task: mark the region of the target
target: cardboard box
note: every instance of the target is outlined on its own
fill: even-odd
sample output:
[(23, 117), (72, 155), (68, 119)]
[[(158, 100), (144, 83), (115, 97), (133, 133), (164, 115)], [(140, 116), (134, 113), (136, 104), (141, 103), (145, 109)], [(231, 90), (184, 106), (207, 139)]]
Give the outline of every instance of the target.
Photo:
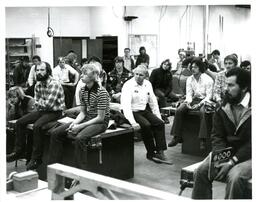
[(13, 176), (13, 180), (14, 190), (18, 192), (25, 192), (34, 189), (38, 188), (38, 173), (30, 170), (31, 171), (28, 171), (16, 174)]

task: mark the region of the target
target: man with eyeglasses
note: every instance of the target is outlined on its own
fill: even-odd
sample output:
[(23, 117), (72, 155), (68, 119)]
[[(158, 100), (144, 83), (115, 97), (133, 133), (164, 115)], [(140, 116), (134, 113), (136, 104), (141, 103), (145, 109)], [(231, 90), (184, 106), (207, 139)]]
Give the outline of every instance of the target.
[[(153, 91), (152, 85), (149, 81), (145, 79), (147, 75), (147, 67), (144, 65), (139, 65), (134, 71), (134, 77), (127, 81), (124, 85), (122, 89), (121, 100), (121, 104), (123, 111), (125, 117), (135, 129), (140, 127), (143, 141), (147, 151), (146, 158), (153, 161), (161, 162), (166, 161), (166, 157), (163, 151), (167, 149), (165, 135), (165, 127), (164, 122), (161, 118), (157, 101), (156, 97)], [(151, 110), (147, 109), (148, 104)]]

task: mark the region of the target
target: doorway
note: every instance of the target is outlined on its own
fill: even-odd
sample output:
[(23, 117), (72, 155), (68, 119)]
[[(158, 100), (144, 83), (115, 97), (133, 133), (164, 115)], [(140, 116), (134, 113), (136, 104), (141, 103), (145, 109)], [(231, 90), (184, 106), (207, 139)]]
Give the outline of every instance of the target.
[(89, 40), (89, 37), (54, 37), (53, 40), (53, 51), (54, 63), (54, 67), (58, 64), (57, 59), (58, 61), (58, 57), (62, 56), (66, 56), (70, 50), (73, 50), (77, 55), (77, 61), (80, 65), (81, 61), (81, 60), (84, 54), (83, 53), (84, 47), (83, 47), (85, 43), (82, 42), (87, 41), (88, 38)]

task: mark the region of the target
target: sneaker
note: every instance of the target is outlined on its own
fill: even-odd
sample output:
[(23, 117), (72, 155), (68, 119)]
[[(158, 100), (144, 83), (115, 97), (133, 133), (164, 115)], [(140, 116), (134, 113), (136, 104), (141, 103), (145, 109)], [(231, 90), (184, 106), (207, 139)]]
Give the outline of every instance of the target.
[(6, 156), (6, 161), (8, 162), (12, 162), (18, 160), (22, 158), (22, 153), (19, 153), (13, 152), (11, 153)]
[(181, 137), (175, 136), (174, 136), (172, 140), (168, 145), (168, 147), (172, 147), (177, 145), (178, 143), (182, 143), (183, 142)]
[(42, 163), (42, 160), (40, 159), (31, 159), (29, 163), (27, 165), (27, 170), (34, 170), (38, 168)]

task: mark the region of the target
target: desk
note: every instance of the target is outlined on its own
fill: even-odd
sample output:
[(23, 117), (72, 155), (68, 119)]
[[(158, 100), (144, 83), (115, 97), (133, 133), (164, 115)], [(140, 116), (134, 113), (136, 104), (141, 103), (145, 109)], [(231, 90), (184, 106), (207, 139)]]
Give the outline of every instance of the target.
[[(108, 176), (120, 179), (128, 179), (134, 177), (134, 142), (133, 138), (134, 136), (134, 132), (133, 128), (118, 128), (114, 130), (107, 129), (104, 133), (100, 134), (102, 143), (102, 163), (100, 162), (99, 158), (99, 149), (88, 149), (87, 154), (87, 165), (82, 169), (97, 173)], [(74, 146), (71, 141), (72, 140), (67, 139), (64, 143), (64, 148), (63, 155), (62, 164), (74, 167), (76, 166), (74, 160)], [(41, 164), (37, 170), (39, 175), (39, 179), (46, 180), (46, 170), (47, 164), (49, 157), (49, 148), (50, 136), (46, 134), (44, 137), (44, 143), (43, 164)]]

